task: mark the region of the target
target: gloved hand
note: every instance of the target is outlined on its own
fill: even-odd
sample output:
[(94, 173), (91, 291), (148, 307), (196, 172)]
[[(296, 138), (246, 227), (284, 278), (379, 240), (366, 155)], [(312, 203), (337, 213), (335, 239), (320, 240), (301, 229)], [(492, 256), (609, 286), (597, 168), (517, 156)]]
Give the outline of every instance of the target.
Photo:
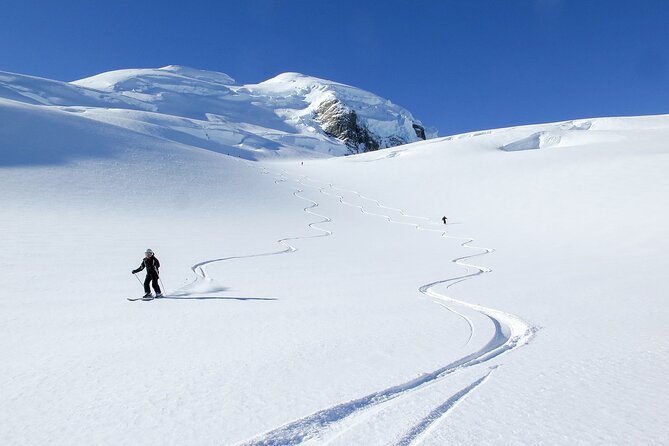
[(137, 272), (137, 270), (132, 270), (132, 274), (136, 274)]

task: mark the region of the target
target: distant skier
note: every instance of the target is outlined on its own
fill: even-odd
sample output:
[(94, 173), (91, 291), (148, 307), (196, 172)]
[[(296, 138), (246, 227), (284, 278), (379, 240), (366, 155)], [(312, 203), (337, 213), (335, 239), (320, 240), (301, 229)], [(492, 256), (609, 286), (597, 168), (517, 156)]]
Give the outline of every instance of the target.
[(446, 226), (447, 222), (447, 217), (445, 216), (442, 217), (443, 224), (445, 224)]
[(146, 269), (147, 274), (144, 283), (144, 287), (145, 293), (144, 298), (151, 297), (150, 284), (153, 286), (157, 298), (162, 297), (162, 293), (158, 282), (160, 263), (150, 248), (145, 251), (145, 257), (142, 261), (140, 267), (132, 271), (132, 275)]

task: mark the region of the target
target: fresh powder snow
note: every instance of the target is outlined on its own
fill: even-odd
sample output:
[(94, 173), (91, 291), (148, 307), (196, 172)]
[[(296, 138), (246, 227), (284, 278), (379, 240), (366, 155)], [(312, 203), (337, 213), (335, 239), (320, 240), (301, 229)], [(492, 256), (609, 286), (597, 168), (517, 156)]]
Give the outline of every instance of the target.
[[(413, 131), (411, 113), (386, 100), (355, 88), (290, 72), (256, 85), (239, 85), (225, 74), (172, 66), (159, 69), (121, 70), (70, 83), (0, 72), (0, 167), (1, 295), (0, 434), (3, 444), (179, 444), (220, 445), (667, 444), (669, 349), (666, 271), (669, 267), (666, 196), (669, 191), (669, 116), (588, 119), (476, 132), (422, 141)], [(400, 137), (411, 143), (349, 157), (345, 143), (323, 132), (313, 112), (325, 101), (335, 100), (351, 108), (381, 142)], [(147, 302), (126, 300), (144, 293), (131, 271), (138, 266), (147, 247), (156, 251), (167, 296)]]

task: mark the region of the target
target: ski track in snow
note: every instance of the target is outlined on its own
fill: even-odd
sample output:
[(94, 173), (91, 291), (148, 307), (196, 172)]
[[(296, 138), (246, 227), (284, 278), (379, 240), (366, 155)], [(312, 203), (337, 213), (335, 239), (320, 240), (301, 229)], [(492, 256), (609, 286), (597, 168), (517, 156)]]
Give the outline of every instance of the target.
[(487, 381), (493, 370), (490, 370), (488, 373), (474, 382), (453, 395), (433, 410), (417, 424), (406, 433), (397, 444), (397, 446), (409, 446), (418, 444), (429, 435), (430, 431), (435, 427), (437, 422), (441, 420), (451, 410), (472, 391)]
[[(463, 260), (493, 252), (493, 249), (470, 246), (474, 239), (450, 236), (445, 231), (423, 227), (417, 223), (394, 220), (390, 215), (370, 212), (363, 206), (347, 202), (337, 191), (355, 194), (363, 200), (372, 202), (381, 210), (397, 212), (402, 218), (421, 220), (429, 222), (429, 218), (407, 214), (404, 210), (383, 205), (379, 201), (356, 192), (338, 188), (331, 184), (320, 186), (304, 183), (309, 180), (306, 176), (304, 180), (295, 180), (300, 186), (293, 192), (294, 196), (310, 203), (303, 211), (322, 219), (307, 226), (322, 233), (317, 235), (283, 238), (276, 241), (286, 249), (269, 252), (212, 259), (200, 262), (190, 267), (197, 278), (170, 296), (187, 296), (191, 294), (187, 289), (206, 283), (210, 283), (214, 280), (207, 274), (206, 265), (233, 260), (293, 253), (298, 250), (289, 241), (330, 236), (333, 232), (316, 226), (333, 221), (329, 217), (313, 212), (320, 203), (300, 195), (306, 187), (315, 188), (322, 194), (336, 197), (341, 204), (358, 208), (363, 214), (383, 218), (392, 223), (412, 226), (419, 230), (437, 232), (443, 237), (465, 241), (460, 246), (481, 252), (457, 258), (452, 261), (465, 269), (474, 268), (475, 272), (461, 276), (433, 282), (420, 287), (419, 291), (444, 308), (460, 316), (467, 322), (470, 332), (468, 343), (474, 334), (474, 324), (467, 316), (449, 305), (456, 304), (486, 315), (495, 326), (495, 335), (483, 348), (443, 367), (402, 384), (379, 391), (360, 398), (327, 408), (268, 432), (242, 445), (273, 445), (294, 445), (318, 437), (330, 426), (362, 411), (379, 410), (384, 403), (410, 396), (414, 391), (424, 388), (457, 371), (480, 364), (527, 343), (536, 330), (513, 315), (485, 307), (460, 301), (434, 291), (435, 286), (446, 285), (446, 289), (456, 284), (492, 270), (467, 263)], [(490, 371), (486, 375), (453, 395), (436, 408), (401, 438), (399, 445), (414, 444), (426, 436), (430, 429), (460, 401), (487, 379)], [(274, 184), (286, 182), (286, 175), (283, 171)], [(260, 166), (261, 174), (270, 175), (269, 170)], [(213, 285), (208, 285), (209, 292), (219, 291)], [(328, 187), (333, 193), (325, 192)]]
[[(341, 204), (358, 208), (364, 214), (383, 218), (392, 223), (412, 226), (419, 230), (439, 233), (441, 237), (462, 241), (461, 246), (479, 252), (451, 260), (468, 272), (473, 269), (473, 273), (432, 282), (421, 286), (418, 290), (439, 305), (463, 318), (469, 326), (470, 333), (468, 343), (474, 333), (474, 322), (452, 306), (460, 306), (477, 312), (489, 318), (495, 329), (492, 339), (482, 348), (441, 368), (404, 383), (384, 389), (356, 399), (326, 408), (272, 430), (241, 444), (245, 446), (276, 446), (295, 445), (311, 439), (320, 438), (327, 428), (351, 416), (379, 408), (383, 403), (409, 396), (414, 392), (440, 381), (445, 377), (456, 372), (491, 360), (528, 343), (537, 329), (516, 316), (477, 304), (471, 304), (437, 292), (434, 288), (445, 285), (445, 290), (456, 284), (491, 271), (491, 269), (464, 262), (465, 260), (493, 252), (490, 248), (471, 246), (474, 239), (449, 235), (443, 230), (426, 228), (417, 223), (394, 220), (390, 215), (370, 212), (363, 206), (348, 202), (337, 191), (355, 194), (362, 200), (372, 202), (380, 209), (399, 213), (403, 218), (430, 221), (427, 217), (408, 215), (402, 209), (385, 206), (377, 200), (362, 195), (356, 191), (341, 189), (328, 182), (327, 186), (334, 194), (326, 192), (325, 187), (304, 183), (311, 180), (305, 176), (297, 181), (302, 186), (316, 188), (323, 194), (337, 197)], [(487, 380), (495, 365), (484, 376), (454, 394), (433, 410), (400, 439), (398, 445), (405, 446), (418, 443), (428, 435), (431, 429), (450, 412), (454, 406)], [(310, 200), (314, 204), (305, 211), (319, 204)], [(327, 221), (332, 221), (324, 216), (319, 216)], [(284, 178), (287, 174), (283, 172), (280, 177)]]
[[(332, 222), (330, 218), (313, 212), (312, 209), (319, 207), (318, 203), (300, 195), (304, 190), (299, 188), (292, 194), (298, 198), (312, 203), (302, 210), (307, 213), (323, 219), (317, 222), (309, 223), (309, 227), (322, 233), (317, 235), (294, 237), (288, 237), (277, 240), (278, 244), (283, 245), (285, 249), (276, 251), (246, 255), (232, 256), (202, 261), (192, 266), (191, 269), (195, 276), (195, 280), (179, 289), (175, 292), (169, 294), (169, 296), (179, 297), (192, 295), (192, 292), (188, 290), (200, 286), (204, 283), (208, 284), (205, 288), (204, 292), (217, 292), (222, 290), (212, 285), (213, 279), (207, 274), (206, 267), (211, 264), (238, 259), (245, 259), (293, 253), (299, 250), (288, 242), (289, 241), (330, 236), (332, 232), (328, 230), (321, 228), (315, 225)], [(283, 174), (274, 182), (275, 184), (287, 182)], [(260, 167), (262, 174), (270, 174), (265, 167)], [(248, 167), (256, 167), (251, 165), (247, 164)]]

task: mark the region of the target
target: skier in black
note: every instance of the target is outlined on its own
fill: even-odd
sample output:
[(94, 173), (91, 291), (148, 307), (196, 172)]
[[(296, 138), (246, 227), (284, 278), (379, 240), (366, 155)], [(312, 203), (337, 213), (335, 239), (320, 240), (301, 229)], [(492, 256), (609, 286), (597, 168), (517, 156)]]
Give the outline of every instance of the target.
[(445, 216), (442, 217), (443, 224), (447, 224), (447, 217)]
[(142, 261), (140, 267), (132, 271), (132, 274), (136, 274), (146, 268), (147, 274), (144, 283), (144, 287), (145, 293), (144, 298), (151, 297), (150, 284), (153, 286), (157, 298), (162, 297), (162, 293), (158, 282), (160, 263), (150, 248), (145, 251), (145, 257)]

